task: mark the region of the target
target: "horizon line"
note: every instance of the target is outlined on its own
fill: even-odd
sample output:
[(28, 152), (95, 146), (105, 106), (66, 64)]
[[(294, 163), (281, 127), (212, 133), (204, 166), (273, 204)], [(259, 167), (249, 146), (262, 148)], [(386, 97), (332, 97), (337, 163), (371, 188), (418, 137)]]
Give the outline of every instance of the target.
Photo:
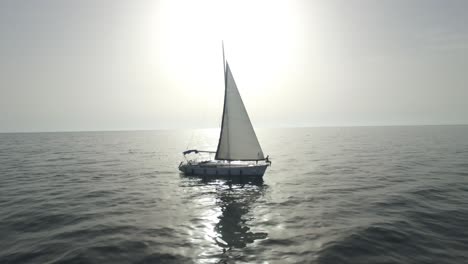
[[(92, 130), (61, 130), (39, 131), (16, 131), (6, 132), (0, 131), (0, 134), (12, 134), (45, 133), (78, 133), (101, 132), (126, 132), (149, 131), (171, 131), (194, 130), (221, 129), (218, 127), (202, 127), (196, 128), (190, 127), (192, 128), (162, 128), (140, 129), (114, 129)], [(257, 129), (282, 129), (305, 128), (347, 128), (370, 127), (412, 127), (435, 126), (468, 126), (468, 123), (455, 123), (451, 124), (404, 124), (382, 125), (313, 125), (281, 126), (275, 127), (269, 126), (265, 126), (254, 128)]]

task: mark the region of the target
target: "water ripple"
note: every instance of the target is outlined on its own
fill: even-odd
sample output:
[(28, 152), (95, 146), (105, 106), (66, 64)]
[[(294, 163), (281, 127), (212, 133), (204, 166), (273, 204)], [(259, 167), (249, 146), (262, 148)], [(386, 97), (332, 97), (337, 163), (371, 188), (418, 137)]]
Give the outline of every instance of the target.
[[(467, 126), (436, 126), (431, 127), (343, 128), (315, 128), (260, 130), (258, 135), (266, 152), (273, 158), (273, 166), (268, 169), (263, 182), (230, 182), (225, 179), (203, 179), (181, 176), (176, 169), (181, 157), (177, 151), (185, 149), (190, 133), (186, 131), (98, 132), (68, 133), (0, 134), (0, 263), (334, 263), (465, 263), (468, 256), (468, 132)], [(199, 130), (194, 137), (197, 144), (214, 149), (218, 134)]]

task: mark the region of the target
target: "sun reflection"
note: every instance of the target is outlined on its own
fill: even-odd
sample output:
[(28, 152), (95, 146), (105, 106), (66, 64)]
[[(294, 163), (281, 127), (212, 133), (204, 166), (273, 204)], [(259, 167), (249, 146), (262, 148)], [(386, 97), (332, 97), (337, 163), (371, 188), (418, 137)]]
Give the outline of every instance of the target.
[(251, 182), (248, 184), (242, 184), (231, 180), (217, 179), (206, 181), (200, 178), (198, 182), (191, 180), (190, 182), (197, 185), (197, 191), (199, 191), (199, 197), (194, 202), (197, 211), (198, 218), (193, 221), (195, 232), (192, 233), (192, 243), (201, 247), (198, 257), (201, 263), (212, 262), (214, 258), (222, 261), (233, 260), (242, 255), (239, 250), (258, 240), (267, 238), (268, 234), (264, 232), (253, 232), (249, 226), (249, 223), (253, 218), (250, 211), (258, 199), (263, 196), (268, 187), (261, 182)]
[(252, 243), (257, 239), (263, 239), (267, 237), (267, 233), (255, 233), (251, 232), (247, 224), (247, 219), (244, 218), (249, 212), (251, 203), (255, 201), (261, 193), (254, 192), (253, 195), (248, 197), (244, 196), (246, 192), (236, 193), (234, 192), (240, 190), (232, 190), (234, 191), (221, 192), (218, 196), (218, 203), (221, 208), (221, 214), (219, 217), (219, 222), (216, 224), (215, 229), (218, 234), (216, 241), (217, 245), (225, 249), (240, 248), (246, 247), (248, 243)]

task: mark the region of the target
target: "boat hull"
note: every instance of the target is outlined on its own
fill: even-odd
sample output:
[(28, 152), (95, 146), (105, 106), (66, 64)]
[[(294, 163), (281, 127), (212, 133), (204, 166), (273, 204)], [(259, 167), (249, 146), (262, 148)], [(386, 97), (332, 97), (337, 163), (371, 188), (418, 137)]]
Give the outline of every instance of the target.
[(203, 176), (248, 176), (263, 177), (264, 174), (269, 164), (241, 164), (231, 165), (224, 163), (200, 163), (194, 164), (186, 163), (179, 166), (179, 170), (186, 175)]

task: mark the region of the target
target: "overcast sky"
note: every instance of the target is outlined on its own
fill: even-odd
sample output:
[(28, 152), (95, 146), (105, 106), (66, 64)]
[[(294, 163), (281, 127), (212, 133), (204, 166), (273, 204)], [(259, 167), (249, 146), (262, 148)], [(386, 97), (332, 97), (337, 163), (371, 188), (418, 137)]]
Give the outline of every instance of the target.
[(221, 40), (225, 41), (226, 55), (243, 99), (255, 127), (442, 124), (468, 124), (468, 1), (397, 0), (339, 1), (159, 1), (83, 0), (79, 1), (47, 0), (6, 0), (0, 2), (0, 132), (27, 131), (64, 131), (150, 129), (216, 127), (220, 124), (224, 91)]

